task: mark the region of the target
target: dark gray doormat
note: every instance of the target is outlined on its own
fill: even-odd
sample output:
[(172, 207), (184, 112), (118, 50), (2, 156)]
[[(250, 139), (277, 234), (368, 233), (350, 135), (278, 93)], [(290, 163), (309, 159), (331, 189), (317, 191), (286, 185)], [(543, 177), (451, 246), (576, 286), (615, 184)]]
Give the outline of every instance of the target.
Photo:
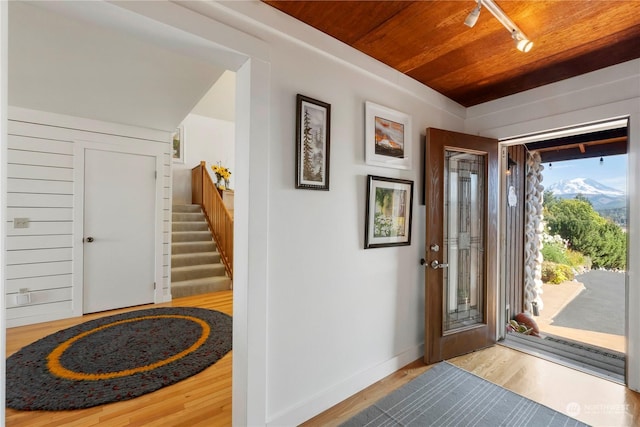
[(501, 344), (539, 357), (620, 383), (625, 384), (625, 373), (626, 357), (623, 353), (548, 334), (541, 338), (515, 333), (509, 333)]
[(376, 426), (475, 426), (480, 427), (515, 426), (519, 427), (530, 426), (540, 427), (547, 426), (587, 426), (584, 423), (514, 393), (446, 362), (441, 362), (417, 378), (379, 401), (341, 425), (345, 427)]

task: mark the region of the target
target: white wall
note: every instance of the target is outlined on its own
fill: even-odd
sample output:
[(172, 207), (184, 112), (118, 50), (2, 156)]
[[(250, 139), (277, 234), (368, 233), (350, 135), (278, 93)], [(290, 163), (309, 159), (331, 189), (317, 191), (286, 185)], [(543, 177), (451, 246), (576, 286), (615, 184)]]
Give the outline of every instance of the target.
[(235, 122), (235, 112), (236, 104), (235, 100), (236, 80), (235, 71), (226, 70), (220, 77), (207, 93), (198, 103), (190, 113), (203, 116), (231, 122)]
[(635, 390), (640, 390), (640, 185), (640, 80), (640, 60), (634, 60), (601, 70), (473, 107), (467, 110), (468, 117), (465, 123), (466, 131), (501, 139), (543, 131), (619, 117), (630, 117), (628, 168), (629, 214), (628, 291), (627, 357), (628, 385)]
[[(440, 119), (441, 111), (387, 84), (378, 81), (287, 40), (272, 40), (272, 106), (269, 167), (269, 226), (268, 375), (268, 414), (274, 425), (295, 423), (312, 414), (303, 408), (319, 398), (347, 397), (338, 395), (345, 388), (355, 392), (357, 382), (366, 376), (368, 381), (376, 379), (376, 367), (394, 360), (397, 365), (420, 357), (423, 338), (423, 271), (418, 262), (424, 249), (424, 207), (413, 204), (412, 246), (363, 250), (367, 174), (414, 180), (418, 191), (420, 181), (420, 158), (414, 155), (411, 172), (364, 165), (364, 102), (371, 101), (411, 114), (413, 121), (411, 141), (414, 153), (419, 153), (427, 126), (460, 128), (462, 121), (453, 119), (446, 123)], [(298, 93), (326, 102), (332, 105), (331, 137), (330, 192), (295, 190), (295, 97)]]
[(235, 155), (235, 122), (217, 119), (195, 114), (189, 114), (182, 123), (185, 148), (184, 155), (185, 163), (174, 163), (172, 168), (173, 204), (192, 204), (191, 185), (191, 169), (196, 166), (202, 161), (206, 161), (208, 173), (212, 173), (210, 166), (218, 163), (230, 169), (232, 173), (230, 181), (230, 188), (234, 189)]
[[(7, 68), (8, 46), (8, 4), (5, 2), (0, 4), (0, 163), (1, 167), (0, 176), (0, 310), (3, 310), (0, 314), (0, 354), (6, 354), (6, 326), (5, 299), (5, 247), (6, 225), (6, 166), (6, 158), (7, 148), (6, 144), (7, 136), (7, 128), (8, 72)], [(6, 362), (0, 365), (0, 400), (5, 401), (5, 379)], [(0, 425), (5, 422), (5, 406), (0, 409)]]
[[(74, 145), (72, 140), (61, 140), (35, 130), (33, 125), (11, 120), (9, 125), (7, 167), (8, 181), (6, 257), (6, 272), (7, 318), (10, 323), (22, 318), (49, 320), (50, 316), (68, 317), (73, 315), (73, 235)], [(21, 288), (27, 290), (30, 297), (29, 305), (21, 305), (16, 299)], [(14, 218), (25, 218), (29, 221), (28, 228), (16, 228), (13, 223)]]
[[(224, 21), (268, 43), (271, 68), (269, 132), (259, 143), (266, 145), (269, 156), (257, 159), (260, 165), (251, 165), (251, 172), (267, 165), (268, 175), (249, 177), (267, 182), (267, 206), (263, 214), (267, 221), (267, 250), (265, 254), (268, 270), (266, 296), (266, 406), (264, 423), (274, 425), (296, 425), (422, 355), (424, 312), (424, 272), (418, 261), (424, 253), (425, 208), (419, 205), (421, 176), (420, 144), (424, 142), (425, 128), (431, 126), (459, 130), (463, 128), (462, 108), (432, 91), (352, 50), (345, 52), (343, 45), (260, 3), (229, 3), (230, 7), (256, 19)], [(410, 179), (415, 182), (412, 246), (363, 250), (367, 174)], [(330, 103), (332, 107), (331, 138), (331, 190), (327, 192), (295, 189), (295, 100), (297, 92)], [(414, 154), (410, 171), (368, 166), (364, 162), (364, 103), (368, 100), (411, 114), (413, 120), (412, 141)], [(283, 34), (262, 26), (261, 21), (289, 33)], [(228, 19), (218, 13), (215, 19)]]
[[(92, 190), (84, 187), (84, 148), (90, 147), (155, 157), (157, 174), (156, 191), (154, 262), (154, 280), (158, 285), (154, 298), (155, 302), (163, 302), (169, 299), (170, 186), (169, 133), (129, 127), (14, 107), (10, 112), (7, 143), (7, 196), (5, 252), (6, 261), (5, 282), (7, 326), (12, 327), (81, 315), (83, 311), (83, 220), (84, 192)], [(30, 300), (27, 304), (18, 302), (17, 296), (21, 289), (27, 290)], [(14, 223), (15, 218), (27, 218), (27, 228), (17, 228)]]
[[(172, 131), (225, 70), (211, 62), (216, 59), (193, 54), (193, 48), (178, 45), (180, 34), (166, 26), (159, 29), (108, 2), (10, 2), (9, 75), (10, 84), (9, 105), (116, 123)], [(164, 40), (172, 36), (177, 40), (170, 43)]]

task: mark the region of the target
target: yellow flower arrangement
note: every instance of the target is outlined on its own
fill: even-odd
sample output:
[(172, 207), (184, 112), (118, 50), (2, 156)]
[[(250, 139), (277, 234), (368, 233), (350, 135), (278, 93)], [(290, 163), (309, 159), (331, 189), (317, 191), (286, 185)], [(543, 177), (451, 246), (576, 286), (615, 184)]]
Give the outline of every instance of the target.
[(221, 179), (227, 181), (230, 179), (231, 173), (228, 168), (224, 167), (219, 164), (217, 165), (212, 165), (212, 169), (219, 181)]

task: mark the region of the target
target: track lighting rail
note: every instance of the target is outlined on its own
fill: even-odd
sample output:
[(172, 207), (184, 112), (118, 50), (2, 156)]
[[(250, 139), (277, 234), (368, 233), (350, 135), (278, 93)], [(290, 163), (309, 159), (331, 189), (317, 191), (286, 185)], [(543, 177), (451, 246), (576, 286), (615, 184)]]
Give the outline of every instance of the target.
[(470, 12), (465, 21), (465, 25), (472, 27), (475, 25), (479, 17), (480, 11), (483, 6), (509, 31), (516, 45), (517, 49), (523, 52), (529, 52), (533, 46), (533, 42), (529, 40), (527, 36), (523, 32), (505, 13), (493, 0), (477, 0), (477, 6)]

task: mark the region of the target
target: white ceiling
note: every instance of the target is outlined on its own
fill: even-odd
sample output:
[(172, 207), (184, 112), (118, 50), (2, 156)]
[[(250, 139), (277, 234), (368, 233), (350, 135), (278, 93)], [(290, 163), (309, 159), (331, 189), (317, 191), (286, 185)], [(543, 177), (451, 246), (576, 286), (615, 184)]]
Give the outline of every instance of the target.
[(9, 2), (9, 105), (99, 120), (168, 131), (175, 129), (225, 71), (204, 53), (206, 49), (201, 40), (190, 39), (188, 34), (165, 26), (112, 4), (103, 2)]
[(211, 118), (228, 121), (235, 122), (235, 94), (236, 74), (231, 71), (225, 71), (222, 75), (195, 107), (191, 113)]

